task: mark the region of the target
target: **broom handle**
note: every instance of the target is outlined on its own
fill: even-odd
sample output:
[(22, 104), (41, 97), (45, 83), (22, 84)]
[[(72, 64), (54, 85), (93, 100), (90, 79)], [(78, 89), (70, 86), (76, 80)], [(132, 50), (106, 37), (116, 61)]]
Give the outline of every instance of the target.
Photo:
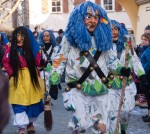
[[(124, 98), (125, 94), (125, 89), (127, 81), (127, 79), (125, 76), (123, 79), (123, 83), (121, 97), (119, 105), (118, 113), (116, 125), (115, 134), (118, 134), (119, 124), (120, 120), (120, 116), (122, 108)], [(125, 54), (125, 66), (127, 69), (128, 65), (128, 55), (129, 47), (127, 44)]]
[[(44, 83), (45, 95), (46, 93), (46, 83), (45, 72), (45, 68), (43, 66), (43, 71), (44, 79)], [(43, 56), (43, 46), (41, 49), (41, 53)], [(45, 96), (44, 99), (45, 100), (46, 99), (46, 95), (43, 96)]]
[[(44, 78), (44, 82), (45, 94), (46, 92), (46, 83), (45, 72), (45, 68), (43, 70)], [(46, 98), (45, 96), (44, 98)]]

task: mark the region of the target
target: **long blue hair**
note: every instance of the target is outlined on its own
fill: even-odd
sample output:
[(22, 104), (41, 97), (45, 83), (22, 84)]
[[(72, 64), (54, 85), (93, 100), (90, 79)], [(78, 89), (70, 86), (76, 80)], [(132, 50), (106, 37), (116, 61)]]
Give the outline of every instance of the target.
[(0, 32), (1, 36), (1, 41), (2, 39), (1, 44), (1, 45), (5, 45), (9, 43), (9, 39), (8, 41), (6, 34), (4, 32)]
[(120, 23), (115, 20), (111, 20), (111, 23), (113, 26), (118, 28), (118, 37), (117, 48), (117, 52), (121, 52), (124, 48), (125, 50), (124, 45), (124, 36), (129, 34), (128, 33), (128, 32), (125, 26), (126, 25), (124, 25)]
[(52, 31), (50, 30), (45, 30), (39, 34), (38, 38), (40, 46), (43, 46), (44, 45), (43, 36), (44, 32), (48, 31), (47, 32), (49, 33), (50, 37), (50, 42), (52, 45), (52, 47), (55, 47), (57, 45), (55, 37)]
[[(97, 49), (100, 50), (105, 51), (109, 50), (112, 46), (112, 37), (110, 23), (106, 13), (98, 4), (88, 1), (86, 2), (81, 4), (75, 7), (73, 11), (70, 16), (66, 31), (65, 30), (65, 35), (67, 39), (71, 46), (78, 48), (82, 51), (89, 50), (91, 47), (92, 46), (91, 37), (84, 23), (84, 18), (87, 12), (87, 8), (92, 6), (93, 10), (97, 10), (99, 12), (100, 18), (97, 26), (94, 31), (94, 35), (96, 43)], [(106, 20), (109, 23), (104, 23), (100, 21), (102, 18)]]

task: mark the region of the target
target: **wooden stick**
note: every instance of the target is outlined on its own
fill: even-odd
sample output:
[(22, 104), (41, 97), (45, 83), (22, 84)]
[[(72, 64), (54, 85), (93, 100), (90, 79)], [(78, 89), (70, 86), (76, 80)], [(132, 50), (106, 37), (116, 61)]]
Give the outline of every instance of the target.
[[(117, 120), (116, 125), (115, 134), (118, 134), (119, 130), (120, 116), (122, 108), (123, 103), (124, 101), (125, 91), (127, 80), (127, 79), (125, 76), (123, 79), (123, 83), (121, 97), (119, 106)], [(128, 65), (128, 56), (129, 52), (128, 54), (129, 50), (129, 46), (127, 45), (124, 47), (126, 48), (125, 55), (125, 66), (127, 69)]]

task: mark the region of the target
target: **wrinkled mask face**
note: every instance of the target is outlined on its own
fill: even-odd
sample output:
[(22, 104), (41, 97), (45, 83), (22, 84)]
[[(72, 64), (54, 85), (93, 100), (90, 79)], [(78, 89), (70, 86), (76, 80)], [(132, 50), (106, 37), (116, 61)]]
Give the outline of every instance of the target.
[(113, 25), (111, 23), (112, 35), (113, 41), (117, 41), (118, 39), (119, 29)]
[(16, 45), (20, 46), (23, 46), (24, 39), (25, 35), (20, 32), (18, 32), (16, 36), (17, 36), (17, 40), (18, 44)]
[(98, 24), (98, 19), (99, 21), (100, 16), (98, 12), (98, 10), (96, 10), (94, 11), (92, 7), (88, 7), (87, 10), (87, 12), (84, 19), (84, 22), (86, 26), (88, 31), (91, 33), (93, 33), (95, 29)]
[(48, 31), (45, 31), (43, 34), (43, 39), (44, 43), (50, 43), (50, 35)]

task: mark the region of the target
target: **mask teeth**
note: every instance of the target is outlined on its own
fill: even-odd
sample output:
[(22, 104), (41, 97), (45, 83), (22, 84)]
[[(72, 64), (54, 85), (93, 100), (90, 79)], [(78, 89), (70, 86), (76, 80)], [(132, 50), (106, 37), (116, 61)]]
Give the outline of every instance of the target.
[(91, 24), (87, 26), (87, 29), (89, 29), (92, 25)]

